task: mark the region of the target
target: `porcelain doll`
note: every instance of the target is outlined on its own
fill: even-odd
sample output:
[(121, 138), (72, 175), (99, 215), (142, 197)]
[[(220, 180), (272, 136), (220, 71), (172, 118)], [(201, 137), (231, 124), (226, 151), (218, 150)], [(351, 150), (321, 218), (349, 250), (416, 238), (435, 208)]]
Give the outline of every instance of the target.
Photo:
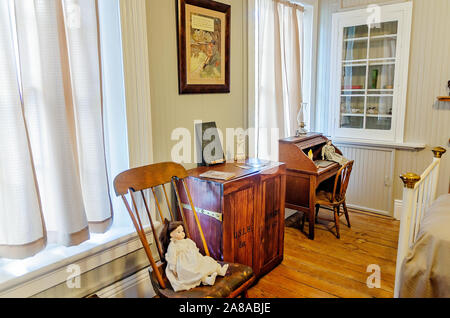
[(349, 160), (337, 153), (335, 147), (333, 147), (332, 142), (333, 141), (328, 141), (326, 145), (322, 148), (322, 160), (326, 160), (336, 162), (340, 164), (342, 166), (349, 162)]
[(184, 225), (180, 222), (170, 222), (166, 220), (165, 224), (160, 236), (163, 248), (163, 252), (166, 252), (165, 259), (167, 264), (166, 269), (166, 275), (172, 286), (175, 292), (188, 290), (200, 286), (201, 284), (210, 286), (214, 285), (217, 276), (225, 276), (228, 269), (228, 265), (222, 266), (211, 257), (202, 255), (196, 245), (191, 239), (185, 238)]

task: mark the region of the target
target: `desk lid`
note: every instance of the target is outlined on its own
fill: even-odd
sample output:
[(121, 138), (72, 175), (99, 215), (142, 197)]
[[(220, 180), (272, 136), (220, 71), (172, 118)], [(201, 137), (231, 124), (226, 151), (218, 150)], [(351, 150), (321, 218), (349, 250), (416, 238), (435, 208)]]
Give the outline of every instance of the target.
[(318, 137), (322, 137), (326, 139), (326, 137), (324, 137), (322, 133), (308, 133), (307, 135), (303, 136), (295, 137), (291, 137), (283, 139), (280, 140), (280, 143), (296, 144), (300, 143), (314, 139)]

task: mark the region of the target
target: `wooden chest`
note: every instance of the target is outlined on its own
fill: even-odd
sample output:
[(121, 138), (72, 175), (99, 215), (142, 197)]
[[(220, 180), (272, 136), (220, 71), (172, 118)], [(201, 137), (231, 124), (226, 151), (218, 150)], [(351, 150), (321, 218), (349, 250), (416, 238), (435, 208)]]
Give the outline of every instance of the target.
[[(190, 177), (186, 180), (203, 229), (211, 256), (217, 260), (248, 265), (252, 267), (257, 277), (265, 274), (282, 262), (284, 247), (284, 233), (286, 177), (286, 165), (279, 163), (271, 163), (267, 166), (259, 169), (246, 170), (229, 163), (218, 166), (197, 168), (189, 171)], [(195, 220), (184, 191), (179, 190), (183, 207), (192, 239), (201, 247), (201, 239), (195, 225)], [(214, 170), (234, 173), (237, 177), (228, 181), (215, 180), (201, 178), (200, 175), (209, 170)]]

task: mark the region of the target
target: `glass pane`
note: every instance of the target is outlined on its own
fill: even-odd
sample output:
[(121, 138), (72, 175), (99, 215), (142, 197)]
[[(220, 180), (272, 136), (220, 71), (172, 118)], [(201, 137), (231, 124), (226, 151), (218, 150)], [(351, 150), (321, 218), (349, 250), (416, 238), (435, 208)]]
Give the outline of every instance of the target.
[(392, 59), (396, 57), (397, 49), (397, 37), (384, 37), (382, 38), (372, 38), (370, 44), (370, 50), (369, 59), (383, 59), (390, 58)]
[(347, 89), (343, 89), (341, 94), (342, 96), (355, 95), (364, 95), (365, 93), (365, 89), (359, 89), (353, 90)]
[(391, 130), (392, 122), (392, 118), (388, 117), (382, 117), (375, 116), (373, 117), (367, 117), (366, 125), (366, 129), (377, 130)]
[(393, 96), (369, 96), (367, 100), (367, 115), (392, 115), (393, 105)]
[(396, 35), (398, 32), (398, 21), (393, 21), (391, 22), (387, 22), (383, 23), (375, 24), (371, 26), (371, 37), (381, 36), (388, 35)]
[(342, 96), (341, 99), (341, 114), (364, 114), (365, 97), (361, 96)]
[(343, 51), (343, 59), (347, 61), (356, 60), (363, 60), (367, 59), (367, 54), (368, 40), (366, 39), (364, 40), (344, 40)]
[(342, 90), (365, 90), (366, 76), (367, 65), (346, 65), (343, 67), (342, 84)]
[(379, 64), (371, 64), (369, 68), (369, 75), (368, 88), (370, 94), (370, 90), (385, 90), (391, 93), (394, 87), (395, 73), (395, 64), (390, 64), (386, 63), (386, 64), (381, 63)]
[(342, 77), (341, 82), (340, 111), (340, 128), (349, 129), (361, 129), (387, 131), (393, 128), (394, 88), (396, 73), (398, 22), (394, 21), (377, 24), (353, 26), (344, 28)]
[(343, 115), (345, 116), (341, 116), (341, 123), (340, 127), (342, 128), (346, 128), (361, 129), (364, 127), (364, 117), (363, 115), (357, 116), (359, 115), (349, 116)]
[(353, 26), (344, 28), (344, 39), (350, 39), (357, 38), (368, 37), (368, 26), (366, 25), (361, 25), (359, 26)]

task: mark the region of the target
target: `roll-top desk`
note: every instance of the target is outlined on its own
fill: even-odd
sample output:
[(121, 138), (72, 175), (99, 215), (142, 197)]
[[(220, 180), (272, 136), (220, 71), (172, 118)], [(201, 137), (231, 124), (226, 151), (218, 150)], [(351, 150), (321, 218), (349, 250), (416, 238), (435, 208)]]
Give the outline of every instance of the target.
[[(321, 155), (322, 149), (329, 140), (321, 134), (315, 133), (310, 133), (305, 136), (287, 138), (279, 141), (279, 161), (286, 163), (287, 168), (286, 203), (286, 207), (295, 210), (304, 212), (309, 215), (309, 239), (314, 239), (316, 188), (324, 181), (335, 177), (340, 168), (339, 164), (335, 163), (323, 168), (319, 168), (314, 161), (322, 160)], [(308, 154), (311, 149), (313, 153), (313, 161), (308, 156)], [(342, 154), (340, 150), (335, 147), (337, 153)]]

